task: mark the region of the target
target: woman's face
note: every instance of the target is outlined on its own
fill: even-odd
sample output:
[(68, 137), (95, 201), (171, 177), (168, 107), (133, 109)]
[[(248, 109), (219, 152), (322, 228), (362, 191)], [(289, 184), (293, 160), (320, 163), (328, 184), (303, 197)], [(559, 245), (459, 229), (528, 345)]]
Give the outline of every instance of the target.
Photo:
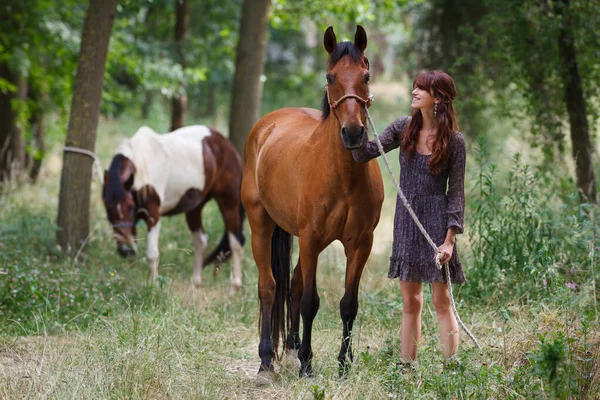
[(423, 110), (432, 109), (436, 100), (428, 91), (415, 87), (412, 92), (413, 98), (411, 106), (414, 108)]

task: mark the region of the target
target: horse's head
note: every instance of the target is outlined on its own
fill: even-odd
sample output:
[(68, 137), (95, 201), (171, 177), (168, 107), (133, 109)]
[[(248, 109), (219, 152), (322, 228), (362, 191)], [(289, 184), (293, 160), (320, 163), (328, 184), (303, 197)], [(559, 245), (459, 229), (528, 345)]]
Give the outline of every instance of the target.
[(136, 206), (132, 190), (134, 179), (135, 167), (130, 159), (118, 153), (113, 159), (108, 171), (105, 171), (105, 176), (103, 190), (103, 201), (107, 213), (107, 217), (112, 227), (117, 244), (118, 253), (124, 257), (135, 255), (136, 251), (135, 236), (136, 235), (135, 220)]
[(327, 91), (323, 103), (323, 118), (327, 119), (331, 111), (339, 121), (341, 128), (340, 134), (345, 148), (350, 150), (359, 148), (363, 145), (366, 132), (364, 107), (370, 105), (369, 76), (369, 64), (364, 52), (367, 45), (367, 36), (365, 31), (361, 26), (357, 26), (354, 42), (342, 42), (338, 44), (332, 26), (327, 29), (324, 36), (324, 46), (329, 54), (329, 62), (326, 76), (327, 82)]

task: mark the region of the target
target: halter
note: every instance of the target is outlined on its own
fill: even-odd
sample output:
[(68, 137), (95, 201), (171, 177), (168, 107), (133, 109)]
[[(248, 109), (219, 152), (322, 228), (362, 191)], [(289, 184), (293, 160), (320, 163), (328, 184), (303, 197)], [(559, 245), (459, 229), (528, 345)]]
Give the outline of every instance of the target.
[(132, 228), (137, 225), (135, 218), (139, 214), (145, 214), (146, 218), (152, 223), (154, 223), (154, 219), (146, 207), (141, 207), (140, 205), (139, 192), (135, 191), (136, 192), (130, 191), (134, 199), (135, 205), (131, 213), (132, 223), (126, 222), (118, 222), (110, 225), (114, 228), (122, 228), (120, 227), (128, 228)]
[(368, 97), (369, 98), (365, 99), (355, 94), (348, 94), (344, 95), (340, 98), (334, 102), (331, 101), (329, 92), (327, 84), (326, 89), (328, 102), (331, 109), (335, 110), (343, 101), (349, 98), (354, 98), (366, 108), (370, 107), (374, 97), (371, 93)]
[(114, 228), (132, 228), (136, 225), (135, 220), (135, 216), (136, 212), (135, 208), (133, 208), (131, 214), (131, 218), (133, 222), (125, 222), (111, 223), (111, 226)]

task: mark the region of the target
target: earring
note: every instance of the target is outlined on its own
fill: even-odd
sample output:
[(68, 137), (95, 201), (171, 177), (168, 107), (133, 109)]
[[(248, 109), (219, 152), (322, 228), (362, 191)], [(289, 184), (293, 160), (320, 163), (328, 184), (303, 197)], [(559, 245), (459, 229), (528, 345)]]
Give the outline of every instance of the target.
[(434, 117), (438, 116), (437, 115), (438, 105), (436, 102), (434, 105)]

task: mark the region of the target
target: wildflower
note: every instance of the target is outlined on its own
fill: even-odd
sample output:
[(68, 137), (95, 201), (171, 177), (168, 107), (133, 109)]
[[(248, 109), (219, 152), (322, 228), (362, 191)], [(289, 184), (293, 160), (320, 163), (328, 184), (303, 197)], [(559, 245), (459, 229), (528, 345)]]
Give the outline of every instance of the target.
[(569, 288), (573, 290), (577, 289), (576, 288), (576, 284), (572, 282), (569, 282), (565, 285)]
[(542, 282), (543, 283), (543, 287), (546, 288), (547, 286), (547, 280), (544, 278)]

